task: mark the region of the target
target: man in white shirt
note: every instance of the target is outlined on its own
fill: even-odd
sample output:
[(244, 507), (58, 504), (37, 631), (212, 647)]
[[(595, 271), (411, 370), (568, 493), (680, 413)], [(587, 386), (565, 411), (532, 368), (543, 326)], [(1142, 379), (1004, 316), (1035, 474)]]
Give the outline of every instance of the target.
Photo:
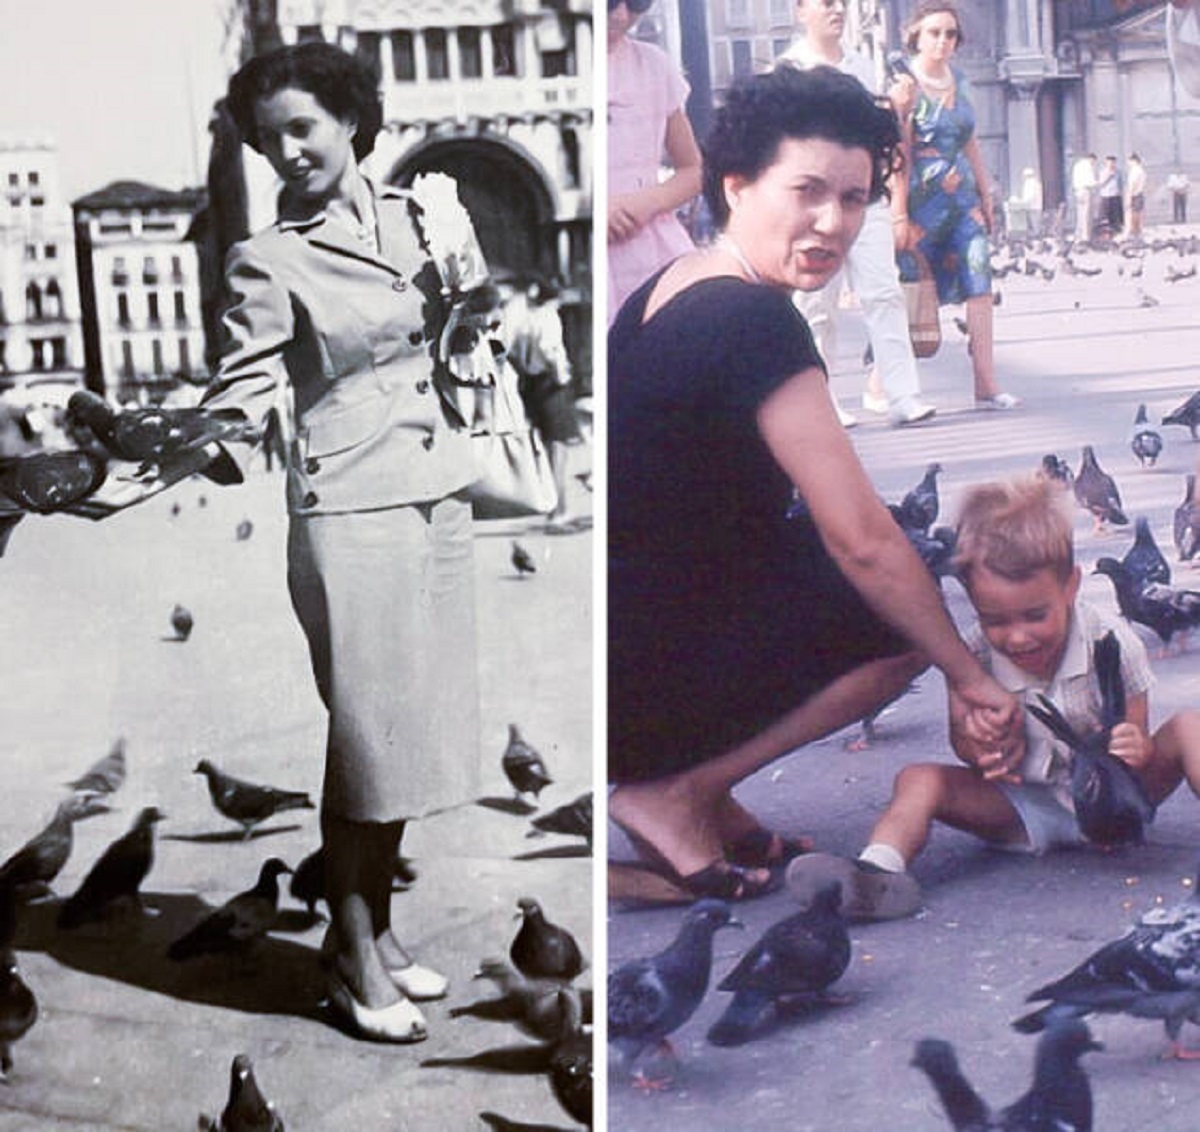
[[(919, 378), (909, 336), (907, 309), (895, 262), (891, 214), (886, 200), (868, 206), (863, 226), (846, 259), (845, 276), (862, 305), (871, 347), (885, 392), (882, 403), (868, 392), (864, 394), (864, 406), (887, 414), (890, 425), (903, 426), (931, 418), (937, 410), (920, 399)], [(857, 79), (872, 93), (878, 84), (868, 58), (842, 44), (846, 6), (843, 0), (796, 0), (796, 17), (806, 32), (779, 57), (777, 64), (804, 68), (828, 64)], [(795, 294), (795, 302), (811, 326), (826, 364), (832, 368), (835, 353), (837, 303), (842, 284), (841, 272), (819, 292)], [(845, 425), (854, 423), (853, 418), (839, 411)]]
[(1091, 153), (1081, 156), (1075, 161), (1072, 171), (1072, 186), (1076, 211), (1075, 242), (1085, 243), (1090, 236), (1092, 197), (1097, 184), (1096, 154)]

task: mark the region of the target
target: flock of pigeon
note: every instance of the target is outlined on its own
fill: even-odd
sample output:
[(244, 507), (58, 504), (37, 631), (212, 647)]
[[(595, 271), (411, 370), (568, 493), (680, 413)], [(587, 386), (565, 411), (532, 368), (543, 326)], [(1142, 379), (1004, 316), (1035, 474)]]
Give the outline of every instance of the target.
[[(592, 993), (572, 985), (587, 965), (579, 945), (568, 930), (549, 921), (537, 899), (519, 899), (520, 924), (506, 958), (485, 958), (476, 977), (495, 984), (497, 996), (450, 1010), (451, 1017), (468, 1016), (507, 1023), (538, 1044), (539, 1066), (565, 1111), (582, 1125), (592, 1124)], [(38, 1020), (37, 998), (18, 967), (15, 947), (22, 905), (57, 898), (52, 886), (72, 854), (74, 822), (108, 811), (127, 774), (126, 743), (120, 738), (108, 753), (72, 782), (49, 824), (0, 864), (0, 1083), (13, 1068), (13, 1047)], [(103, 850), (72, 894), (57, 903), (55, 924), (63, 932), (143, 911), (140, 888), (154, 865), (155, 827), (165, 816), (153, 805), (141, 809), (130, 829)], [(280, 877), (294, 871), (277, 856), (263, 861), (256, 882), (206, 914), (168, 945), (166, 956), (179, 964), (213, 955), (245, 960), (256, 944), (279, 924)], [(260, 824), (283, 812), (315, 808), (307, 793), (240, 780), (202, 758), (194, 772), (204, 776), (214, 809), (241, 829), (241, 840), (249, 838)], [(201, 1117), (200, 1127), (222, 1132), (283, 1132), (283, 1118), (261, 1094), (249, 1057), (239, 1053), (233, 1061), (228, 1102), (219, 1118)], [(541, 757), (512, 724), (501, 764), (518, 800), (539, 794), (552, 780)], [(530, 834), (563, 833), (591, 841), (591, 793), (532, 819)], [(301, 862), (292, 877), (290, 893), (313, 913), (325, 894), (320, 849)], [(396, 862), (397, 877), (406, 885), (417, 879), (410, 862), (402, 858)]]

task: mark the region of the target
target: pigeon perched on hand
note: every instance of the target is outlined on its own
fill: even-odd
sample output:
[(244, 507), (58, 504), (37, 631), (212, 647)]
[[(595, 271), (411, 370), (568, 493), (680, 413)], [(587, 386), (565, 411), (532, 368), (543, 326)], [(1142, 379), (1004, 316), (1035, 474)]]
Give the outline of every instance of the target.
[(1200, 390), (1194, 393), (1184, 402), (1162, 418), (1162, 425), (1179, 425), (1189, 428), (1192, 440), (1198, 440), (1197, 429), (1200, 424)]
[(1200, 547), (1200, 502), (1195, 495), (1196, 478), (1194, 474), (1190, 474), (1186, 477), (1184, 498), (1173, 514), (1173, 537), (1180, 561), (1192, 561)]
[(734, 999), (708, 1033), (709, 1042), (722, 1046), (740, 1045), (749, 1039), (766, 1009), (779, 1000), (803, 996), (818, 996), (844, 973), (850, 963), (851, 947), (846, 924), (839, 911), (841, 904), (841, 884), (834, 881), (818, 891), (809, 907), (770, 926), (719, 985), (720, 990), (734, 992)]
[(201, 1115), (199, 1126), (202, 1132), (285, 1132), (285, 1127), (273, 1104), (264, 1098), (257, 1083), (249, 1056), (239, 1053), (232, 1062), (230, 1087), (227, 1105), (217, 1120)]
[(203, 955), (236, 952), (245, 953), (274, 926), (278, 918), (279, 876), (292, 871), (288, 865), (276, 856), (263, 862), (256, 884), (251, 888), (237, 894), (203, 919), (168, 947), (168, 957), (176, 961), (186, 961)]
[(126, 746), (124, 738), (119, 737), (105, 756), (93, 764), (84, 774), (67, 784), (71, 788), (78, 794), (93, 795), (108, 795), (116, 792), (124, 782), (127, 770), (126, 759)]
[(547, 920), (538, 901), (530, 898), (521, 898), (518, 902), (522, 923), (510, 946), (510, 958), (520, 972), (530, 978), (552, 979), (568, 982), (580, 974), (586, 966), (580, 947), (572, 934), (566, 929)]
[(1121, 560), (1135, 586), (1140, 590), (1150, 583), (1169, 584), (1171, 580), (1171, 572), (1169, 564), (1161, 552), (1151, 531), (1148, 519), (1144, 516), (1138, 516), (1135, 521), (1135, 541)]
[(1025, 709), (1071, 749), (1070, 783), (1076, 818), (1081, 831), (1092, 843), (1108, 846), (1144, 843), (1144, 827), (1153, 819), (1155, 809), (1140, 780), (1129, 765), (1108, 752), (1112, 729), (1125, 718), (1126, 697), (1121, 675), (1120, 647), (1114, 633), (1110, 631), (1094, 645), (1094, 666), (1101, 695), (1101, 729), (1088, 735), (1079, 735), (1050, 700), (1039, 693), (1036, 703), (1028, 703)]
[(1123, 936), (1102, 946), (1066, 975), (1031, 992), (1025, 1001), (1048, 1003), (1013, 1023), (1013, 1028), (1023, 1033), (1038, 1032), (1056, 1020), (1098, 1013), (1119, 1013), (1141, 1018), (1162, 1019), (1170, 1045), (1166, 1057), (1200, 1060), (1200, 1049), (1185, 1047), (1179, 1038), (1185, 1021), (1200, 1025), (1200, 898), (1195, 887), (1186, 899), (1167, 909), (1158, 905), (1145, 913)]
[(516, 724), (510, 723), (508, 741), (502, 756), (502, 769), (514, 789), (517, 801), (521, 801), (524, 794), (531, 794), (536, 798), (544, 788), (553, 782), (540, 753), (523, 739)]
[(143, 808), (128, 832), (109, 845), (85, 877), (79, 888), (62, 906), (58, 919), (59, 928), (72, 929), (88, 921), (102, 919), (117, 902), (128, 901), (141, 908), (139, 888), (152, 866), (154, 853), (154, 825), (164, 817), (154, 806)]
[(18, 901), (51, 894), (51, 885), (68, 861), (73, 845), (73, 822), (97, 813), (88, 797), (73, 795), (60, 803), (50, 823), (0, 865), (0, 885), (9, 885)]
[(193, 616), (187, 608), (177, 602), (171, 611), (170, 621), (177, 640), (181, 642), (188, 640), (194, 626)]
[(1095, 562), (1094, 572), (1108, 576), (1113, 583), (1120, 612), (1129, 621), (1146, 626), (1157, 634), (1166, 650), (1175, 634), (1188, 632), (1200, 623), (1200, 591), (1182, 589), (1155, 583), (1151, 583), (1139, 589), (1125, 566), (1119, 561), (1110, 557), (1102, 557)]
[(13, 1064), (12, 1047), (37, 1022), (38, 1006), (34, 993), (22, 979), (13, 948), (17, 922), (16, 898), (11, 885), (0, 882), (0, 1082), (5, 1082)]
[(588, 791), (575, 799), (545, 814), (531, 818), (531, 824), (538, 833), (557, 833), (585, 838), (589, 848), (592, 844), (594, 825), (592, 792)]
[(1051, 1026), (1038, 1042), (1034, 1062), (1034, 1075), (1030, 1089), (1019, 1099), (995, 1114), (962, 1073), (952, 1044), (939, 1039), (927, 1038), (918, 1041), (911, 1064), (925, 1073), (931, 1081), (955, 1132), (1091, 1132), (1093, 1125), (1093, 1106), (1090, 1082), (1078, 1059), (1088, 1052), (1104, 1048), (1093, 1040), (1085, 1023), (1076, 1019)]
[(52, 452), (37, 452), (17, 457), (0, 458), (0, 493), (27, 512), (47, 514), (63, 510), (83, 501), (100, 487), (106, 479), (106, 462), (101, 458), (82, 449)]
[(306, 792), (280, 789), (266, 785), (253, 784), (224, 773), (207, 759), (201, 759), (192, 773), (205, 775), (213, 805), (222, 815), (243, 826), (243, 840), (248, 839), (256, 826), (279, 812), (301, 809), (315, 809), (314, 803)]
[(513, 539), (511, 553), (511, 563), (518, 576), (522, 577), (528, 574), (537, 574), (537, 567), (534, 558), (524, 546)]
[(1149, 425), (1145, 406), (1143, 402), (1139, 406), (1136, 414), (1131, 442), (1131, 450), (1142, 467), (1153, 467), (1162, 451), (1163, 443), (1162, 436)]
[(713, 959), (713, 938), (716, 931), (727, 926), (743, 927), (732, 915), (730, 904), (707, 897), (688, 907), (675, 940), (663, 951), (651, 957), (629, 961), (610, 973), (607, 982), (608, 1041), (620, 1055), (626, 1069), (632, 1068), (645, 1048), (655, 1045), (674, 1056), (668, 1037), (688, 1021), (698, 1009), (707, 991)]
[(1099, 534), (1105, 530), (1105, 524), (1128, 525), (1128, 520), (1123, 511), (1120, 495), (1114, 480), (1099, 467), (1092, 445), (1084, 445), (1082, 452), (1082, 461), (1074, 483), (1074, 492), (1079, 505), (1092, 514), (1094, 521), (1094, 533)]

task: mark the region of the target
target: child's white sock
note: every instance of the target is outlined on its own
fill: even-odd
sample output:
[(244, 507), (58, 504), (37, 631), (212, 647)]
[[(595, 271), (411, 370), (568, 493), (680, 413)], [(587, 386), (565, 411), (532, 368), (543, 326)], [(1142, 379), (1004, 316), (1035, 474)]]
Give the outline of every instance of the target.
[(859, 859), (875, 866), (887, 872), (896, 873), (904, 873), (906, 869), (906, 862), (900, 852), (893, 847), (884, 843), (871, 843), (860, 852)]

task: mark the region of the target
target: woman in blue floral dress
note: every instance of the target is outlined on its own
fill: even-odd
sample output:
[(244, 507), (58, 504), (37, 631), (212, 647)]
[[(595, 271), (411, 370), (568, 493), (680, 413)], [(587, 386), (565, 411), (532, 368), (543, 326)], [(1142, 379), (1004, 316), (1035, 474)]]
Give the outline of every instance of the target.
[(975, 132), (975, 111), (964, 75), (949, 63), (962, 39), (961, 23), (953, 3), (934, 1), (919, 4), (905, 31), (905, 44), (911, 55), (911, 76), (900, 76), (891, 93), (904, 124), (910, 159), (910, 177), (893, 196), (897, 256), (903, 281), (919, 279), (918, 253), (927, 261), (935, 279), (940, 304), (965, 302), (977, 408), (1010, 409), (1020, 404), (1016, 397), (1000, 390), (995, 381), (989, 235), (993, 225), (993, 210), (988, 178)]

